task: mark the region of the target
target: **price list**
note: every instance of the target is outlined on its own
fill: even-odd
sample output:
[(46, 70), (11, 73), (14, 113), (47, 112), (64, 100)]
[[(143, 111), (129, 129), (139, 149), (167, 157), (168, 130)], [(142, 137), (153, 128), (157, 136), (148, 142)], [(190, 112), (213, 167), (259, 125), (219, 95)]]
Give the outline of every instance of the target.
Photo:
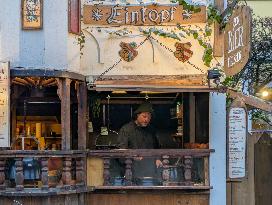
[(240, 178), (245, 177), (245, 169), (246, 147), (246, 122), (247, 124), (246, 116), (246, 112), (244, 108), (231, 108), (229, 113), (228, 144), (228, 152), (229, 174), (229, 178)]

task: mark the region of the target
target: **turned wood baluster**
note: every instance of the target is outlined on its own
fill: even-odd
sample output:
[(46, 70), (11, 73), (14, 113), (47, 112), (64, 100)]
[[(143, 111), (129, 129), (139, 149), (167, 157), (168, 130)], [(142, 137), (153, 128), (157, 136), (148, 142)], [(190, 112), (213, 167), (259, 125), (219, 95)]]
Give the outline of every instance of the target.
[(84, 184), (84, 159), (82, 158), (77, 158), (76, 161), (76, 185), (79, 186), (83, 186)]
[(169, 163), (169, 156), (165, 155), (163, 156), (162, 157), (163, 168), (162, 177), (163, 181), (163, 185), (167, 186), (170, 180), (170, 176)]
[(49, 186), (48, 185), (48, 158), (42, 158), (41, 160), (42, 170), (41, 168), (41, 173), (42, 189), (44, 190), (48, 190)]
[(103, 170), (104, 184), (103, 182), (104, 186), (109, 186), (110, 184), (110, 169), (109, 171), (110, 165), (110, 158), (103, 158), (104, 162), (104, 170)]
[(70, 157), (64, 157), (63, 160), (63, 165), (62, 180), (64, 187), (65, 188), (67, 188), (71, 186), (71, 174), (72, 158)]
[(6, 160), (3, 158), (1, 158), (0, 163), (0, 190), (4, 190), (6, 188), (5, 185), (5, 166)]
[(127, 186), (131, 186), (132, 184), (132, 159), (130, 158), (126, 158), (125, 163), (126, 167), (125, 168), (125, 185)]
[(23, 186), (24, 181), (23, 166), (23, 158), (15, 158), (15, 165), (16, 173), (15, 177), (16, 189), (18, 191), (22, 191), (24, 188), (24, 184)]
[(185, 169), (184, 171), (185, 185), (188, 185), (189, 186), (193, 184), (192, 179), (192, 169), (193, 161), (191, 156), (184, 156), (184, 163)]

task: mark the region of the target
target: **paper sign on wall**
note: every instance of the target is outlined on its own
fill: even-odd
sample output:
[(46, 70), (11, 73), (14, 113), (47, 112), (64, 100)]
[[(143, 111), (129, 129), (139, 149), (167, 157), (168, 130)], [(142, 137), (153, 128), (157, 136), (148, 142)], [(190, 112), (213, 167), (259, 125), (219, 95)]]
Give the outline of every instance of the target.
[(7, 62), (4, 62), (0, 63), (0, 147), (9, 147), (10, 145), (10, 116), (9, 118), (10, 109), (9, 104), (10, 106), (10, 96), (9, 90), (10, 84), (10, 76), (9, 63)]
[(246, 165), (246, 144), (247, 126), (246, 111), (244, 108), (238, 107), (232, 107), (234, 108), (230, 108), (229, 115), (228, 137), (228, 170), (229, 178), (232, 179), (242, 178), (245, 177)]

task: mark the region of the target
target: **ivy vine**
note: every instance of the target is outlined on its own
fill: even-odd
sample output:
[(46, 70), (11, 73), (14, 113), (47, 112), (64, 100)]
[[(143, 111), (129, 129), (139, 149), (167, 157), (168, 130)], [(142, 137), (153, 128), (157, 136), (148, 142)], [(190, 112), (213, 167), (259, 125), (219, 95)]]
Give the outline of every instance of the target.
[(99, 97), (93, 97), (95, 98), (91, 99), (91, 104), (90, 104), (92, 112), (93, 119), (94, 118), (98, 118), (100, 116), (100, 112), (101, 100)]
[(179, 3), (179, 5), (182, 5), (184, 10), (190, 11), (194, 13), (197, 13), (201, 11), (201, 10), (200, 6), (191, 5), (189, 4), (184, 0), (171, 0), (171, 3)]
[(207, 21), (209, 25), (211, 25), (215, 22), (219, 23), (220, 24), (222, 23), (223, 19), (221, 16), (220, 12), (213, 6), (209, 5), (211, 6), (208, 6), (207, 13), (208, 19)]
[(178, 29), (183, 31), (184, 32), (189, 36), (193, 35), (193, 38), (197, 40), (200, 46), (201, 46), (205, 49), (202, 58), (203, 61), (205, 66), (210, 67), (211, 62), (213, 58), (213, 51), (212, 47), (209, 43), (204, 40), (204, 38), (210, 37), (212, 32), (211, 28), (207, 26), (206, 25), (204, 33), (201, 27), (200, 30), (201, 32), (202, 30), (203, 36), (200, 35), (200, 32), (197, 31), (190, 28), (185, 28), (185, 27), (178, 24), (177, 27)]
[(181, 40), (176, 33), (172, 32), (174, 31), (168, 32), (163, 31), (165, 30), (155, 28), (151, 28), (147, 30), (140, 29), (140, 31), (146, 35), (150, 35), (152, 33), (156, 35), (160, 36), (164, 38), (171, 38), (177, 40), (181, 41), (179, 40)]
[(77, 43), (80, 47), (80, 56), (84, 55), (83, 54), (82, 49), (84, 48), (85, 42), (85, 33), (84, 35), (83, 31), (81, 31), (80, 34), (77, 39)]

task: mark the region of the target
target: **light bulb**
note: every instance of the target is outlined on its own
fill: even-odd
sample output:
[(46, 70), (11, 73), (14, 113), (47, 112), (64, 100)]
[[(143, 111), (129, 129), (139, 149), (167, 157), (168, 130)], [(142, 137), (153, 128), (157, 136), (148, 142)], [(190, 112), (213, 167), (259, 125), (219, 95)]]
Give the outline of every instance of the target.
[(262, 93), (262, 97), (267, 97), (269, 95), (268, 91), (263, 91)]

